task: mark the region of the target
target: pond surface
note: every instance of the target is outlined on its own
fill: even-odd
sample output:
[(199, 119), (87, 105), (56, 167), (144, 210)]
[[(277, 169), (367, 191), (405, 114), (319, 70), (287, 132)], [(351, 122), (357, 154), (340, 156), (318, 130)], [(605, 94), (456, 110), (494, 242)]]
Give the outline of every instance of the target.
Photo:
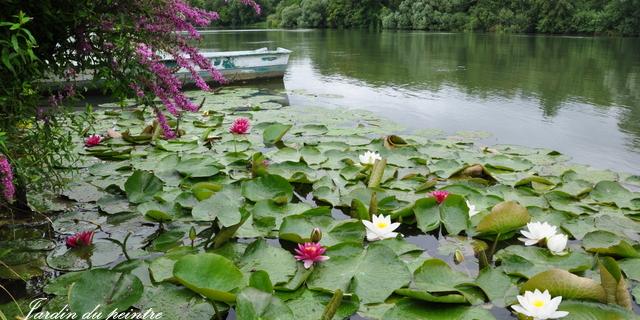
[(490, 133), (482, 142), (487, 144), (504, 143), (551, 148), (571, 156), (575, 162), (638, 174), (640, 157), (640, 41), (636, 38), (606, 38), (410, 32), (377, 32), (357, 30), (249, 30), (205, 32), (204, 48), (220, 50), (244, 50), (265, 47), (283, 47), (294, 50), (284, 82), (292, 105), (366, 109), (398, 122), (411, 129), (439, 129), (449, 134), (461, 131), (478, 131)]

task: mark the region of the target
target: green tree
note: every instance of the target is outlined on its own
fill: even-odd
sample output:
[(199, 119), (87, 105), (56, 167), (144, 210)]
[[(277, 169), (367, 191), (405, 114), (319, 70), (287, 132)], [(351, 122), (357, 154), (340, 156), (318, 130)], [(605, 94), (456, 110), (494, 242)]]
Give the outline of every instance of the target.
[(283, 9), (280, 20), (280, 27), (289, 28), (293, 28), (297, 26), (299, 17), (302, 15), (302, 10), (298, 4), (293, 4)]
[(298, 21), (298, 25), (302, 27), (320, 28), (325, 26), (326, 6), (325, 0), (303, 0), (301, 4), (302, 14)]

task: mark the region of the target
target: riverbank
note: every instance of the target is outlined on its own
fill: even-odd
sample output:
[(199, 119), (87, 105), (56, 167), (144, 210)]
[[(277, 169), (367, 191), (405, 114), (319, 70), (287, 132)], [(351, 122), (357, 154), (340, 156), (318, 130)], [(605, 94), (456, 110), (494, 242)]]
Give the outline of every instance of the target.
[[(332, 308), (339, 320), (355, 314), (368, 319), (404, 319), (412, 317), (511, 319), (509, 305), (516, 303), (517, 292), (533, 285), (564, 297), (560, 308), (578, 317), (617, 314), (626, 320), (636, 317), (624, 307), (639, 309), (636, 303), (600, 300), (598, 280), (604, 271), (594, 266), (601, 256), (614, 257), (606, 263), (619, 265), (636, 300), (640, 295), (637, 273), (640, 237), (640, 195), (639, 177), (572, 164), (559, 151), (508, 145), (485, 147), (473, 143), (479, 135), (466, 134), (434, 138), (432, 130), (412, 131), (365, 111), (285, 106), (284, 96), (249, 88), (225, 88), (217, 95), (191, 91), (188, 96), (203, 106), (198, 113), (184, 113), (179, 123), (168, 121), (180, 138), (164, 141), (158, 128), (149, 125), (154, 116), (145, 109), (120, 109), (114, 104), (97, 109), (95, 131), (106, 139), (86, 147), (84, 137), (76, 137), (79, 170), (60, 197), (42, 198), (38, 207), (52, 218), (53, 239), (37, 237), (2, 241), (2, 277), (32, 279), (17, 298), (25, 311), (30, 300), (43, 296), (49, 299), (46, 310), (53, 311), (68, 303), (73, 312), (88, 312), (100, 301), (104, 312), (111, 308), (161, 311), (166, 319), (208, 319), (231, 308), (238, 319), (318, 319)], [(525, 246), (517, 238), (528, 221), (548, 222), (571, 239), (563, 255), (556, 255), (543, 245)], [(311, 230), (317, 227), (323, 231), (319, 244), (326, 248), (327, 261), (317, 261), (308, 269), (294, 257), (296, 244), (310, 241)], [(374, 213), (392, 217), (403, 237), (376, 241), (367, 235), (366, 223)], [(563, 287), (556, 287), (544, 272), (551, 267), (573, 272), (561, 273)], [(337, 307), (325, 307), (338, 288), (346, 294)], [(88, 247), (72, 235), (79, 232), (94, 232)], [(373, 165), (362, 155), (371, 150), (385, 160)], [(241, 127), (229, 128), (239, 118), (247, 118), (252, 127)], [(1, 309), (8, 316), (18, 312), (9, 300)], [(440, 283), (436, 274), (453, 280)]]

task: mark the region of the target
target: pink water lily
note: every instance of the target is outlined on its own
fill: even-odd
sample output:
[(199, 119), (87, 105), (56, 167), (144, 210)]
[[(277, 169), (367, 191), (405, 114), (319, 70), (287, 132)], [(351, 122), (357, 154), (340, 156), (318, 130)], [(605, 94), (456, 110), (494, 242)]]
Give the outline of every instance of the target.
[(103, 139), (102, 136), (95, 134), (90, 136), (85, 139), (85, 146), (88, 147), (92, 147), (100, 144), (101, 143)]
[(83, 231), (75, 234), (66, 238), (66, 244), (67, 248), (75, 248), (79, 247), (90, 246), (92, 243), (94, 232), (92, 231)]
[(437, 190), (430, 193), (430, 195), (434, 198), (435, 198), (438, 203), (439, 204), (440, 204), (445, 201), (449, 194), (449, 192), (444, 190)]
[(327, 250), (318, 243), (314, 242), (308, 242), (303, 244), (298, 244), (298, 248), (294, 250), (296, 254), (295, 257), (298, 261), (303, 261), (304, 265), (306, 269), (310, 268), (314, 263), (319, 262), (326, 261), (330, 257), (322, 255)]
[(250, 129), (250, 120), (247, 118), (242, 117), (234, 120), (229, 130), (231, 133), (236, 134), (247, 134)]

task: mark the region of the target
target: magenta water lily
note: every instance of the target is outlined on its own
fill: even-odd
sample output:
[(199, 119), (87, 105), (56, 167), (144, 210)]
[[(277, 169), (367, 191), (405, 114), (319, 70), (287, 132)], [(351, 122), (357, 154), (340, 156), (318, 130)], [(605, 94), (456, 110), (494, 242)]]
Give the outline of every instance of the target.
[(438, 190), (431, 192), (429, 195), (436, 199), (436, 201), (440, 204), (445, 201), (445, 200), (448, 196), (450, 194), (448, 191), (442, 190)]
[(328, 258), (330, 257), (322, 255), (325, 253), (326, 249), (317, 242), (307, 242), (303, 244), (298, 244), (298, 248), (295, 249), (295, 256), (296, 260), (303, 262), (305, 268), (308, 269), (315, 263), (322, 262), (330, 259)]
[(66, 244), (67, 248), (73, 248), (84, 247), (92, 245), (94, 235), (94, 231), (83, 231), (75, 234), (66, 238)]
[(241, 118), (236, 118), (233, 122), (229, 130), (231, 133), (236, 134), (245, 134), (249, 132), (251, 124), (250, 125), (250, 121), (248, 118), (240, 117)]
[(98, 145), (103, 141), (103, 137), (101, 135), (95, 134), (93, 135), (91, 135), (85, 139), (85, 146), (88, 147), (93, 147)]

